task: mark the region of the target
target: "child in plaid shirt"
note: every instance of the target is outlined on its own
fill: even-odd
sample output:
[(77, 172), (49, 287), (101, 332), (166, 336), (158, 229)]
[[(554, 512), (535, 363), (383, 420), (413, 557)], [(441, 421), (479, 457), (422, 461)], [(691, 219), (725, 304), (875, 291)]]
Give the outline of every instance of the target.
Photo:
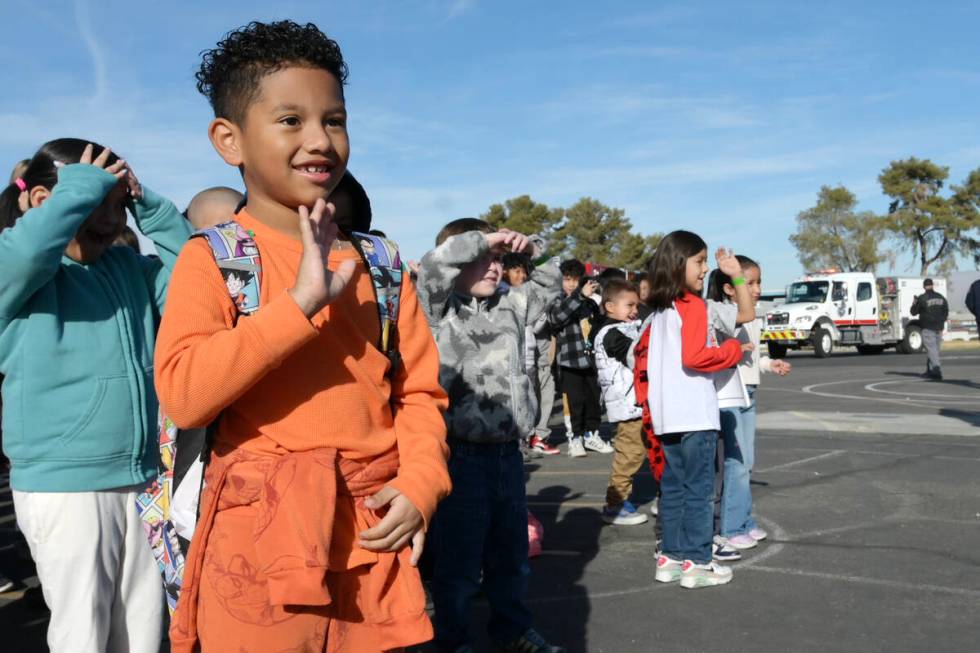
[(562, 262), (561, 267), (563, 294), (553, 305), (548, 315), (557, 340), (557, 360), (560, 373), (562, 390), (570, 410), (571, 432), (569, 439), (568, 455), (572, 457), (584, 457), (587, 449), (603, 453), (613, 453), (613, 448), (601, 438), (598, 431), (601, 421), (600, 394), (594, 356), (588, 341), (588, 335), (593, 319), (599, 315), (598, 305), (590, 298), (598, 290), (598, 285), (593, 279), (585, 279), (585, 265), (581, 262), (573, 259)]

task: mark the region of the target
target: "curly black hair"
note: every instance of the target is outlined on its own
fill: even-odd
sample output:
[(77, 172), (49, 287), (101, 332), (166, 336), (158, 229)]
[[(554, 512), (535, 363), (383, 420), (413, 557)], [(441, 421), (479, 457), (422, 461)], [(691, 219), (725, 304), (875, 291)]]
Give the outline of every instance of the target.
[(314, 24), (299, 25), (289, 19), (270, 23), (253, 22), (230, 32), (212, 49), (203, 51), (201, 67), (195, 75), (199, 92), (207, 97), (216, 116), (241, 124), (248, 107), (258, 96), (260, 79), (265, 76), (292, 65), (323, 69), (336, 77), (342, 88), (348, 76), (348, 69), (338, 44), (327, 36)]

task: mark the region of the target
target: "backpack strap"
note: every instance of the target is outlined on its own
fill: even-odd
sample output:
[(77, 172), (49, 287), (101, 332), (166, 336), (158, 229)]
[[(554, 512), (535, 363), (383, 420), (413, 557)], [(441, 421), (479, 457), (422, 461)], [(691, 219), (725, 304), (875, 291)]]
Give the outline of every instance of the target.
[(247, 231), (236, 221), (230, 221), (197, 231), (193, 237), (201, 237), (206, 239), (210, 247), (216, 263), (229, 291), (229, 295), (240, 315), (250, 314), (259, 309), (261, 281), (261, 260), (253, 234)]
[(398, 350), (398, 336), (397, 329), (402, 281), (404, 271), (397, 245), (391, 240), (370, 234), (358, 232), (353, 232), (350, 237), (355, 248), (360, 254), (370, 272), (379, 313), (380, 333), (378, 349), (388, 357), (391, 363), (389, 375), (393, 375), (400, 365), (401, 359)]

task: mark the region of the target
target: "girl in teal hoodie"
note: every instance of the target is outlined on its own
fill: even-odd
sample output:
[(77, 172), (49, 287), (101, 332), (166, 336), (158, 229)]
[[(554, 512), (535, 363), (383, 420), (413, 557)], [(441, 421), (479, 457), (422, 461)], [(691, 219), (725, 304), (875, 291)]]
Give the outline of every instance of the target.
[[(0, 194), (0, 373), (3, 377), (3, 450), (11, 462), (11, 483), (17, 520), (31, 549), (51, 617), (47, 638), (51, 651), (157, 651), (160, 644), (163, 604), (162, 586), (134, 506), (135, 496), (155, 473), (157, 465), (156, 414), (152, 354), (170, 272), (179, 250), (189, 235), (188, 226), (172, 203), (140, 186), (127, 164), (103, 147), (75, 139), (58, 139), (42, 146), (23, 173)], [(155, 243), (160, 258), (143, 257), (127, 246), (112, 246), (125, 225), (127, 207), (140, 230)]]

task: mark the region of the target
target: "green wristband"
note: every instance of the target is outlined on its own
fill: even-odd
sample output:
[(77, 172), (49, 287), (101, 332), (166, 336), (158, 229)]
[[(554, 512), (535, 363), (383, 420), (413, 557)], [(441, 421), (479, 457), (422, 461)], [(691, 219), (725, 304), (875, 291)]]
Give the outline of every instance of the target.
[(734, 286), (740, 286), (745, 284), (745, 279), (742, 277), (737, 277), (732, 280), (733, 287)]

